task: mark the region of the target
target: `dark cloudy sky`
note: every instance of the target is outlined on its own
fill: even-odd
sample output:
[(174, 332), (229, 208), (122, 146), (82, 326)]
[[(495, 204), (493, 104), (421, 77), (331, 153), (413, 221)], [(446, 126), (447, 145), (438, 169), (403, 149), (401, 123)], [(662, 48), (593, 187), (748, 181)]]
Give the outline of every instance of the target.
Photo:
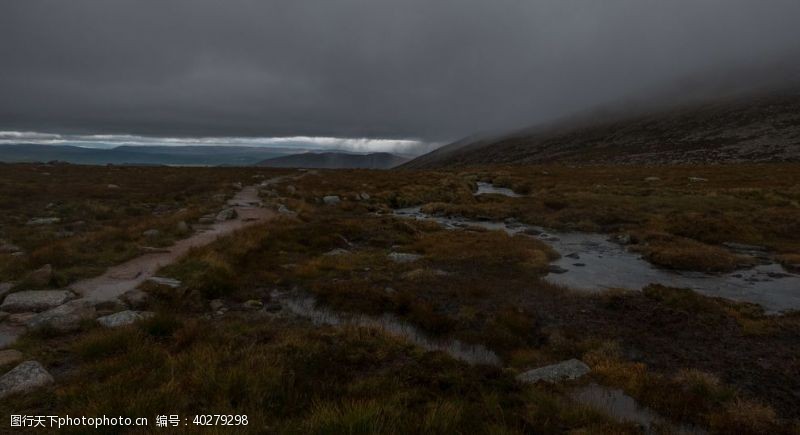
[(442, 142), (480, 131), (525, 126), (650, 91), (686, 76), (753, 67), (793, 58), (800, 52), (800, 0), (183, 0), (5, 0), (0, 3), (0, 130), (79, 134), (122, 134), (168, 136), (291, 136), (398, 139)]

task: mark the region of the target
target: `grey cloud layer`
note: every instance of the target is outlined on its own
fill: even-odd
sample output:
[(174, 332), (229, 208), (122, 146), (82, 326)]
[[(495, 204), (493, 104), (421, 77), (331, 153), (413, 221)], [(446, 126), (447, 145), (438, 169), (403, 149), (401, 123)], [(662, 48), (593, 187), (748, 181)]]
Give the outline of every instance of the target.
[(0, 129), (92, 133), (120, 133), (197, 136), (310, 136), (418, 138), (429, 141), (447, 140), (477, 131), (514, 127), (552, 119), (583, 108), (635, 94), (671, 80), (715, 69), (756, 66), (794, 56), (800, 52), (800, 3), (796, 0), (526, 0), (270, 0), (158, 0), (26, 0), (0, 2)]

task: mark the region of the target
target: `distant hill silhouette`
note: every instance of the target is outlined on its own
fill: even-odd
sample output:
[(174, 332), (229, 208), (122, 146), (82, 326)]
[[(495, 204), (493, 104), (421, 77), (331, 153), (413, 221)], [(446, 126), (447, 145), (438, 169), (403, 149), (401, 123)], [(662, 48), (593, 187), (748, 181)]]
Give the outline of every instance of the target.
[(262, 161), (257, 165), (262, 166), (286, 168), (311, 168), (334, 169), (389, 169), (405, 162), (409, 159), (389, 153), (354, 154), (335, 152), (309, 152), (307, 153), (297, 154), (274, 158)]

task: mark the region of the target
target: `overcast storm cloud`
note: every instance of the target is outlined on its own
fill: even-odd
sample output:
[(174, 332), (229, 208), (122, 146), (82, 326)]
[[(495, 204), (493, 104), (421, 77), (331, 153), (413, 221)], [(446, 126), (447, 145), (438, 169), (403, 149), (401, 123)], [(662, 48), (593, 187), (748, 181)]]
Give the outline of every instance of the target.
[(301, 1), (209, 0), (128, 1), (114, 0), (26, 0), (0, 2), (0, 130), (77, 134), (121, 134), (167, 136), (379, 138), (443, 142), (476, 132), (523, 126), (547, 121), (607, 102), (624, 99), (692, 75), (754, 67), (795, 60), (800, 50), (800, 0), (490, 0), (305, 0)]

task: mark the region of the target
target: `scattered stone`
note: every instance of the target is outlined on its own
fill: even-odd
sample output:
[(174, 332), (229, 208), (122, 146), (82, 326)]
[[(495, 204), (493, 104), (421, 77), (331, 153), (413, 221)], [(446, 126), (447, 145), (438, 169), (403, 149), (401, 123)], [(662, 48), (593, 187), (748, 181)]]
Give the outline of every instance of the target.
[(227, 208), (219, 212), (216, 216), (216, 221), (221, 222), (222, 222), (234, 219), (238, 216), (236, 210), (232, 208)]
[(118, 185), (112, 184), (108, 184), (107, 188), (110, 189), (119, 189), (120, 187)]
[(187, 233), (191, 232), (191, 228), (185, 221), (181, 221), (177, 224), (176, 229), (179, 234), (187, 234)]
[(562, 274), (568, 272), (568, 270), (561, 267), (557, 265), (550, 265), (547, 270), (551, 273), (558, 274)]
[(152, 277), (147, 280), (148, 281), (155, 283), (159, 285), (166, 286), (172, 288), (178, 288), (182, 285), (181, 281), (175, 279), (163, 277)]
[(243, 307), (250, 310), (260, 310), (264, 305), (262, 301), (256, 300), (252, 299), (254, 300), (249, 300), (243, 303)]
[(143, 320), (151, 317), (155, 314), (151, 312), (139, 312), (130, 310), (126, 310), (98, 318), (97, 322), (106, 327), (113, 328), (130, 325), (140, 320)]
[(75, 294), (67, 290), (34, 290), (32, 291), (25, 291), (13, 293), (6, 296), (0, 308), (0, 310), (13, 313), (30, 312), (30, 311), (37, 312), (49, 310), (65, 303), (75, 298)]
[(218, 311), (224, 307), (225, 306), (222, 300), (220, 299), (215, 299), (211, 301), (210, 302), (210, 307), (212, 311)]
[(49, 225), (56, 224), (60, 222), (60, 218), (56, 218), (54, 217), (52, 218), (34, 218), (28, 221), (26, 225), (32, 226), (36, 226)]
[(133, 289), (123, 294), (120, 299), (131, 307), (137, 309), (141, 309), (146, 307), (149, 299), (149, 295), (145, 292), (141, 290), (137, 289)]
[(340, 203), (341, 201), (339, 196), (334, 195), (330, 195), (328, 196), (324, 196), (322, 200), (324, 204), (329, 205), (335, 205)]
[(53, 275), (52, 265), (47, 264), (32, 272), (27, 276), (25, 280), (28, 285), (34, 287), (44, 287), (48, 285), (52, 279)]
[(72, 331), (78, 329), (82, 320), (93, 318), (96, 314), (94, 306), (88, 301), (79, 299), (67, 303), (38, 314), (33, 317), (27, 322), (26, 326), (32, 329), (43, 328), (41, 327), (51, 328), (60, 331)]
[(160, 231), (156, 229), (151, 229), (143, 232), (142, 235), (147, 238), (155, 238), (159, 236), (160, 235)]
[(612, 241), (622, 245), (627, 245), (631, 244), (632, 240), (632, 238), (630, 234), (626, 233), (621, 233), (623, 234), (617, 234), (612, 237)]
[(364, 192), (362, 192), (360, 196), (362, 200), (369, 200), (371, 197), (368, 193)]
[(396, 263), (407, 263), (414, 262), (422, 258), (422, 255), (415, 254), (409, 253), (403, 253), (393, 252), (387, 255), (389, 259)]
[(12, 394), (28, 392), (37, 388), (53, 383), (54, 379), (44, 368), (39, 362), (33, 361), (27, 361), (18, 365), (0, 378), (0, 400)]
[(9, 349), (0, 351), (0, 367), (11, 364), (17, 363), (23, 359), (23, 354), (17, 350)]
[(278, 212), (281, 214), (287, 215), (291, 215), (295, 213), (293, 212), (284, 205), (283, 204), (279, 204), (278, 208)]
[(708, 180), (708, 179), (700, 177), (690, 177), (688, 178), (690, 182), (707, 182)]
[(336, 256), (347, 255), (351, 253), (351, 252), (345, 249), (340, 248), (336, 248), (336, 249), (331, 250), (323, 254), (325, 256)]
[(13, 244), (4, 241), (0, 241), (0, 253), (13, 254), (21, 251), (21, 249), (17, 246)]
[(572, 359), (555, 364), (527, 371), (517, 376), (517, 380), (526, 383), (535, 383), (541, 381), (553, 383), (565, 380), (575, 380), (589, 373), (591, 369), (586, 364), (576, 359)]

